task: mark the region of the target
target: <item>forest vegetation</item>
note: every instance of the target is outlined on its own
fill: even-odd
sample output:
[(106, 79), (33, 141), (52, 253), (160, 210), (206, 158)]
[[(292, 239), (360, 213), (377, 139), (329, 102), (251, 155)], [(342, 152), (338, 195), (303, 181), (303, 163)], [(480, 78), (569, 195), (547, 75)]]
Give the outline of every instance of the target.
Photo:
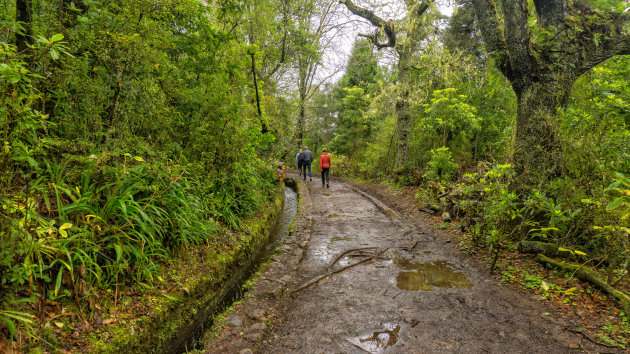
[[(611, 289), (626, 282), (630, 258), (630, 5), (622, 0), (457, 0), (449, 17), (440, 13), (437, 4), (430, 0), (397, 2), (348, 0), (19, 0), (3, 1), (0, 18), (0, 335), (44, 346), (41, 304), (50, 301), (74, 305), (88, 317), (94, 310), (93, 295), (123, 286), (150, 288), (161, 281), (160, 270), (177, 253), (203, 244), (215, 250), (217, 258), (232, 243), (244, 220), (271, 201), (277, 187), (274, 172), (278, 160), (292, 164), (297, 148), (307, 145), (317, 157), (325, 146), (332, 155), (332, 175), (343, 178), (416, 187), (418, 207), (449, 214), (453, 224), (467, 232), (471, 247), (492, 252), (495, 262), (502, 254), (537, 241), (568, 262), (586, 266)], [(360, 35), (343, 43), (353, 48), (338, 70), (331, 68), (330, 53), (335, 51), (335, 38), (352, 33), (355, 24)], [(630, 301), (626, 289), (617, 293), (627, 322)], [(390, 5), (398, 15), (382, 11)]]

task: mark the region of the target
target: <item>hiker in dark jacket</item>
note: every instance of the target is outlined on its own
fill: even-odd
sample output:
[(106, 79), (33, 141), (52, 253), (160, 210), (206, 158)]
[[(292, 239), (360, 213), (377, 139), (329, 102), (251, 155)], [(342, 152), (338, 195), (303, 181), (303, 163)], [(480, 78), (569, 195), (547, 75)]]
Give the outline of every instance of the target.
[(304, 148), (303, 152), (299, 154), (299, 159), (302, 163), (302, 169), (304, 176), (304, 180), (306, 180), (306, 168), (308, 167), (309, 180), (312, 181), (311, 168), (311, 164), (313, 160), (313, 156), (311, 152), (308, 148), (308, 147), (304, 146)]

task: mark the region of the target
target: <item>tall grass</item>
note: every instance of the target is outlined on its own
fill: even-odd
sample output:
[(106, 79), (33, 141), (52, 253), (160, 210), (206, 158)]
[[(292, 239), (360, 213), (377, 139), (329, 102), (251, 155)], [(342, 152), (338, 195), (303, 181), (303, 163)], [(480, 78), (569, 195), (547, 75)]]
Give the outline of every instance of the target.
[(104, 166), (94, 162), (85, 163), (47, 160), (45, 173), (31, 183), (29, 194), (19, 191), (2, 199), (3, 225), (0, 236), (3, 246), (0, 252), (0, 278), (3, 284), (28, 284), (33, 291), (47, 283), (53, 283), (49, 296), (53, 298), (74, 295), (78, 298), (86, 294), (86, 287), (106, 287), (122, 281), (152, 281), (159, 269), (159, 265), (173, 248), (213, 241), (218, 227), (209, 210), (196, 195), (184, 172), (179, 169), (177, 174), (168, 173), (168, 169), (160, 168), (123, 156), (120, 165)]

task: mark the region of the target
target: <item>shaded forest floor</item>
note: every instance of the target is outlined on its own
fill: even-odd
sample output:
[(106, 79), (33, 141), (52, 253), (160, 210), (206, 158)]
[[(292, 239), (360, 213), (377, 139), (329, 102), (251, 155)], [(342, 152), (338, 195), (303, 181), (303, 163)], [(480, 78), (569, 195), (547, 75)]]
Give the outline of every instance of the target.
[(617, 306), (598, 291), (584, 284), (545, 269), (526, 256), (508, 253), (503, 256), (494, 275), (488, 273), (489, 255), (470, 247), (466, 235), (454, 231), (438, 218), (417, 211), (413, 188), (398, 189), (382, 185), (367, 184), (355, 185), (334, 180), (330, 189), (322, 188), (318, 177), (302, 184), (300, 212), (295, 233), (281, 249), (278, 255), (260, 275), (247, 297), (221, 318), (206, 338), (206, 352), (346, 352), (482, 352), (614, 352), (623, 350), (615, 345), (627, 343), (628, 333)]

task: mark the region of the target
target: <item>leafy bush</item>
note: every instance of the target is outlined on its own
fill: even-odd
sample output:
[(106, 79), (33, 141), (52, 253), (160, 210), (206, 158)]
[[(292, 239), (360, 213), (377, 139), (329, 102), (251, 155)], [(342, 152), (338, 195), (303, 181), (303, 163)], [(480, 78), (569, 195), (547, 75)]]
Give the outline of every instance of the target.
[(495, 166), (481, 176), (474, 174), (464, 174), (465, 183), (459, 184), (463, 199), (459, 205), (472, 225), (471, 232), (474, 241), (487, 246), (491, 249), (499, 249), (507, 246), (508, 242), (515, 239), (514, 227), (522, 216), (517, 193), (509, 190), (508, 185), (513, 172), (510, 164)]
[(457, 164), (452, 161), (451, 153), (447, 147), (441, 147), (437, 149), (431, 150), (431, 159), (429, 162), (428, 170), (425, 174), (427, 178), (435, 180), (438, 179), (442, 181), (449, 181), (458, 167)]

